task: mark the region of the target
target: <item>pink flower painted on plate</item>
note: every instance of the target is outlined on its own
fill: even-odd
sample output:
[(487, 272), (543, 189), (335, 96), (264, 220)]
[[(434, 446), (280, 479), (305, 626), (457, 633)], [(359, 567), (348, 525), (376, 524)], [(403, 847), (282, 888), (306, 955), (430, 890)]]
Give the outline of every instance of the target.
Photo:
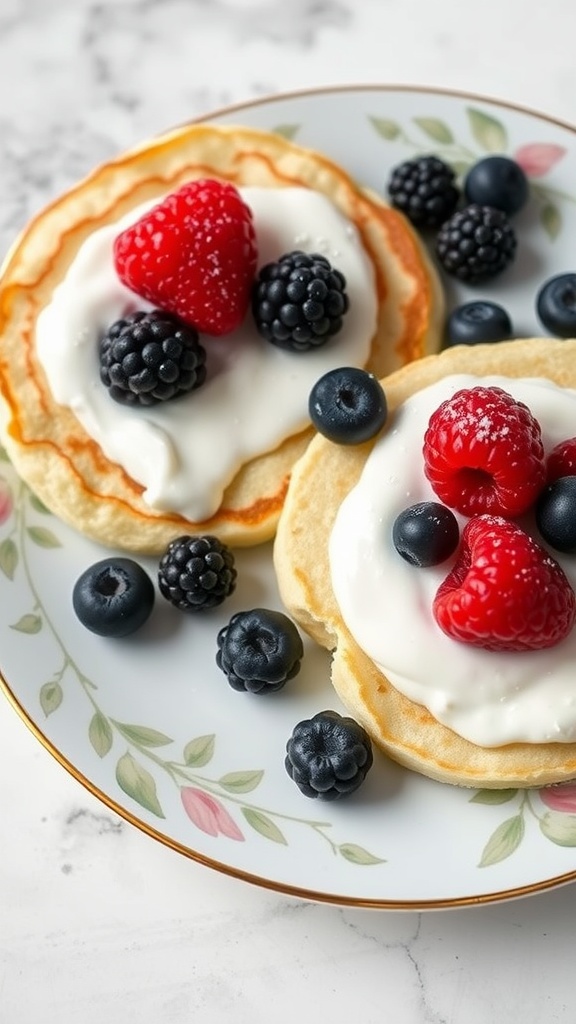
[(186, 813), (192, 822), (202, 831), (215, 837), (221, 834), (238, 841), (244, 841), (244, 837), (236, 824), (220, 802), (208, 794), (194, 787), (181, 787), (181, 798)]
[(541, 789), (539, 793), (541, 799), (544, 804), (553, 810), (572, 814), (576, 814), (576, 783), (563, 784), (555, 785)]
[(13, 508), (13, 495), (11, 487), (4, 477), (0, 477), (0, 525), (8, 519), (12, 512)]
[(567, 151), (564, 147), (555, 144), (531, 143), (520, 147), (514, 155), (514, 159), (523, 169), (528, 177), (541, 177), (548, 173), (556, 163), (563, 158)]

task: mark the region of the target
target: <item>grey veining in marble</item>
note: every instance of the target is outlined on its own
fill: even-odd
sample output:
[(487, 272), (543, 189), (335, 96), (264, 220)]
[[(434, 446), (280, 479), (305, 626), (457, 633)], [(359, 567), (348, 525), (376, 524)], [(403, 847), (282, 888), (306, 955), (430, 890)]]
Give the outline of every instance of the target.
[[(0, 112), (1, 175), (13, 201), (0, 212), (0, 249), (5, 249), (13, 233), (38, 208), (91, 169), (95, 164), (148, 134), (237, 100), (239, 79), (242, 99), (275, 91), (274, 79), (259, 69), (258, 53), (267, 53), (266, 65), (294, 64), (311, 51), (326, 32), (335, 33), (345, 46), (346, 32), (354, 21), (353, 7), (333, 0), (262, 0), (254, 3), (214, 0), (107, 2), (70, 4), (68, 9), (53, 1), (23, 0), (0, 13), (0, 35), (7, 60), (2, 77), (18, 92), (17, 112), (5, 96)], [(18, 61), (9, 58), (18, 52)]]

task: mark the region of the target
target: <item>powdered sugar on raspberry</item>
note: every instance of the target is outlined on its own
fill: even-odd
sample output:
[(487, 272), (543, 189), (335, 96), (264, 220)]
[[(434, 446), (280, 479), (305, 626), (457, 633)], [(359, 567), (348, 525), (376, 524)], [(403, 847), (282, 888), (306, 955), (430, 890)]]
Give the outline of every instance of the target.
[(539, 651), (557, 644), (566, 638), (573, 627), (576, 614), (576, 596), (564, 572), (556, 560), (521, 527), (502, 517), (484, 515), (470, 519), (465, 526), (455, 564), (437, 590), (432, 607), (434, 618), (445, 633), (456, 640), (494, 651)]
[(544, 453), (539, 424), (525, 404), (517, 401), (504, 389), (479, 386), (469, 389), (462, 389), (434, 410), (424, 437), (424, 470), (437, 495), (445, 504), (467, 515), (487, 513), (502, 515), (520, 515), (529, 508), (544, 483), (545, 475)]
[[(576, 662), (576, 628), (558, 645), (545, 650), (496, 652), (457, 642), (442, 633), (430, 614), (434, 596), (455, 560), (422, 570), (408, 565), (396, 552), (391, 539), (393, 520), (409, 504), (437, 499), (417, 457), (410, 454), (417, 451), (432, 412), (459, 390), (481, 384), (501, 387), (528, 406), (540, 424), (544, 449), (548, 453), (570, 433), (570, 424), (576, 423), (576, 391), (558, 388), (547, 380), (515, 380), (499, 377), (480, 379), (467, 375), (451, 376), (417, 393), (401, 407), (368, 458), (360, 480), (341, 505), (330, 540), (330, 562), (333, 590), (346, 625), (365, 654), (373, 660), (397, 689), (413, 701), (428, 708), (435, 718), (472, 742), (487, 747), (514, 742), (576, 742), (576, 694), (574, 690), (574, 666)], [(576, 587), (576, 558), (555, 553), (573, 591)], [(530, 514), (517, 520), (529, 533), (535, 527)], [(523, 578), (527, 570), (518, 563), (511, 571)], [(542, 564), (549, 568), (552, 559), (548, 550)], [(494, 550), (503, 550), (500, 539), (494, 537)], [(456, 513), (462, 530), (468, 518)], [(544, 598), (548, 589), (544, 586), (538, 595)]]
[(114, 243), (114, 260), (119, 279), (137, 295), (177, 315), (200, 331), (217, 336), (228, 333), (239, 327), (247, 311), (257, 262), (257, 243), (251, 210), (232, 183), (207, 179), (188, 182), (170, 194), (136, 221), (120, 232)]

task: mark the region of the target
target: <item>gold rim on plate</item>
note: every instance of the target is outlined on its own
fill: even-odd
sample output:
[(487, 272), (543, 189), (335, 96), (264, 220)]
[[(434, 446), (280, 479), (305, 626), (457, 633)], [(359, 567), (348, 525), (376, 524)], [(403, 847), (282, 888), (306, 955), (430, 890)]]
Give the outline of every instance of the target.
[[(157, 830), (119, 803), (89, 780), (56, 746), (43, 732), (19, 701), (5, 677), (0, 674), (0, 687), (16, 712), (39, 742), (74, 779), (113, 812), (148, 836), (185, 857), (225, 875), (270, 891), (312, 902), (354, 908), (412, 911), (434, 910), (485, 905), (541, 893), (569, 883), (576, 879), (576, 869), (531, 884), (485, 893), (456, 897), (408, 900), (354, 897), (319, 891), (256, 875), (198, 852)], [(465, 91), (405, 84), (358, 83), (350, 85), (332, 85), (278, 93), (224, 106), (192, 119), (189, 123), (209, 122), (278, 102), (302, 100), (339, 93), (398, 92), (440, 96), (461, 101), (481, 103), (532, 117), (576, 135), (575, 125), (536, 110), (491, 96)]]

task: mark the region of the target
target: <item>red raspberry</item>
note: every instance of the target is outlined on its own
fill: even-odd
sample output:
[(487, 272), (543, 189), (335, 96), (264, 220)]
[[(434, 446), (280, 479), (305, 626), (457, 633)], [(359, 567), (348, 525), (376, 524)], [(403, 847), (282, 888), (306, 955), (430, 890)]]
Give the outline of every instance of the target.
[(487, 513), (514, 517), (526, 511), (536, 499), (545, 481), (545, 461), (540, 426), (527, 407), (500, 388), (478, 386), (459, 391), (443, 403), (431, 416), (424, 440), (424, 471), (436, 494), (445, 504), (468, 516)]
[(553, 646), (565, 638), (572, 628), (576, 615), (576, 596), (560, 565), (532, 538), (515, 524), (499, 516), (483, 515), (471, 519), (464, 529), (457, 562), (436, 593), (433, 604), (433, 614), (439, 626), (448, 636), (475, 646), (497, 651), (537, 650)]
[(161, 309), (175, 314), (201, 332), (217, 336), (230, 332), (240, 325), (248, 308), (257, 260), (257, 247), (251, 211), (232, 184), (209, 179), (187, 182), (118, 235), (114, 244), (115, 267), (119, 277), (126, 286)]
[(561, 442), (555, 446), (549, 454), (546, 465), (546, 482), (551, 483), (562, 477), (576, 475), (576, 437), (572, 437)]

